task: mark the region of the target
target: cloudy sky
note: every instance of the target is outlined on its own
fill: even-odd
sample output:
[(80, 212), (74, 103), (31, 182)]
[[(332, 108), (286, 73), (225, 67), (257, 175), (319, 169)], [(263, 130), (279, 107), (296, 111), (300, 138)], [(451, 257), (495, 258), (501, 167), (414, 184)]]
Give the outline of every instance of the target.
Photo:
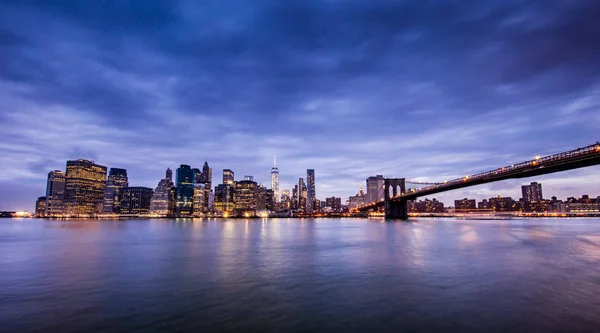
[[(600, 2), (596, 0), (492, 1), (390, 1), (364, 0), (280, 1), (132, 1), (0, 0), (0, 210), (33, 209), (35, 198), (44, 195), (47, 171), (65, 168), (66, 159), (87, 158), (107, 166), (127, 168), (131, 185), (155, 187), (167, 167), (174, 168), (183, 163), (200, 168), (206, 159), (213, 168), (214, 183), (219, 183), (223, 167), (233, 169), (237, 178), (252, 174), (259, 182), (267, 183), (274, 154), (278, 159), (282, 188), (289, 188), (311, 168), (316, 169), (317, 197), (353, 195), (368, 176), (378, 174), (424, 180), (440, 181), (594, 143), (600, 138)], [(533, 178), (543, 183), (545, 196), (600, 195), (600, 166)], [(531, 180), (527, 179), (490, 184), (437, 196), (446, 202), (464, 196), (483, 198), (499, 194), (520, 198), (520, 185)]]

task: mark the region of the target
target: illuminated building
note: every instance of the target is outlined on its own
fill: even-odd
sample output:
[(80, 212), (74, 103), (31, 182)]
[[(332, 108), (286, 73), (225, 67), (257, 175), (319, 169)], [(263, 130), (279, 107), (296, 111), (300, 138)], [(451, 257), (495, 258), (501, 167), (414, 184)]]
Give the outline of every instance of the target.
[(279, 202), (279, 170), (276, 166), (276, 157), (274, 157), (274, 164), (272, 169), (271, 170), (271, 189), (273, 190), (273, 194), (275, 202), (275, 204)]
[(262, 184), (257, 187), (256, 194), (257, 201), (256, 206), (256, 210), (259, 211), (263, 211), (267, 209), (267, 190), (264, 185), (263, 186)]
[(201, 215), (207, 212), (208, 208), (208, 197), (207, 199), (208, 192), (205, 188), (205, 184), (199, 183), (194, 184), (193, 201), (193, 215), (197, 216)]
[(245, 181), (254, 181), (253, 178), (253, 176), (249, 175), (245, 175), (244, 178)]
[(352, 209), (364, 204), (367, 203), (365, 194), (363, 191), (362, 186), (360, 186), (359, 189), (358, 193), (354, 196), (349, 197), (349, 208)]
[(151, 199), (150, 210), (150, 214), (163, 215), (169, 215), (174, 213), (175, 202), (175, 198), (173, 189), (172, 172), (170, 169), (167, 169), (165, 176), (165, 178), (160, 180), (155, 190)]
[(334, 212), (340, 212), (341, 210), (341, 198), (337, 197), (329, 197), (331, 198), (326, 198), (326, 207), (331, 207)]
[(209, 166), (207, 162), (208, 161), (205, 161), (202, 171), (202, 179), (201, 183), (205, 184), (207, 189), (212, 189), (212, 170)]
[(310, 213), (314, 211), (315, 202), (316, 198), (315, 177), (315, 173), (314, 169), (307, 169), (307, 192), (306, 207), (306, 211)]
[(67, 161), (66, 167), (65, 184), (65, 197), (64, 201), (65, 213), (69, 215), (85, 215), (94, 214), (100, 212), (102, 208), (107, 170), (108, 167), (96, 164), (92, 161), (81, 159)]
[(120, 213), (120, 203), (119, 198), (120, 190), (125, 187), (129, 186), (128, 182), (128, 178), (126, 169), (114, 168), (110, 168), (108, 177), (105, 188), (104, 197), (103, 208), (102, 213)]
[(471, 199), (463, 198), (465, 199), (456, 200), (454, 201), (455, 211), (463, 211), (472, 210), (477, 208), (476, 201), (475, 199)]
[(44, 216), (46, 211), (46, 205), (47, 199), (44, 195), (43, 197), (39, 197), (36, 201), (35, 208), (35, 216), (40, 217)]
[(283, 191), (282, 189), (281, 196), (280, 209), (283, 210), (290, 210), (291, 208), (291, 197), (290, 190), (288, 189), (284, 189)]
[(65, 184), (65, 172), (59, 170), (55, 170), (48, 173), (46, 194), (46, 210), (44, 215), (48, 216), (52, 216), (59, 215), (63, 213), (64, 206)]
[(306, 212), (307, 204), (307, 188), (305, 183), (304, 182), (303, 178), (299, 178), (298, 189), (298, 211), (301, 212)]
[(228, 184), (220, 184), (215, 187), (214, 209), (219, 213), (223, 214), (228, 212), (228, 214), (233, 213), (234, 207), (234, 192), (235, 188), (234, 185)]
[(144, 215), (149, 214), (150, 210), (151, 203), (151, 199), (153, 194), (153, 189), (146, 187), (125, 187), (121, 189), (120, 196), (121, 205), (120, 210), (120, 214), (129, 215)]
[(290, 209), (293, 210), (298, 210), (299, 204), (299, 200), (298, 202), (299, 196), (298, 185), (295, 185), (292, 191), (292, 195), (290, 205)]
[(543, 211), (544, 201), (542, 193), (542, 185), (536, 182), (531, 182), (530, 185), (526, 185), (522, 186), (522, 197), (524, 201), (525, 209), (529, 211)]
[(193, 168), (192, 170), (194, 175), (194, 184), (199, 183), (197, 184), (203, 183), (203, 176), (201, 171), (197, 168)]
[(265, 197), (266, 205), (266, 210), (271, 211), (276, 211), (276, 208), (277, 204), (275, 201), (275, 197), (274, 190), (272, 189), (266, 189), (266, 194), (265, 192), (266, 198)]
[(254, 181), (246, 180), (235, 182), (234, 201), (234, 213), (238, 216), (243, 216), (247, 217), (256, 215), (257, 201), (257, 185)]
[(232, 170), (228, 169), (223, 169), (223, 179), (222, 184), (234, 185), (234, 173)]
[(177, 170), (176, 185), (176, 213), (179, 215), (191, 215), (193, 211), (193, 203), (194, 181), (194, 173), (190, 166), (182, 164)]

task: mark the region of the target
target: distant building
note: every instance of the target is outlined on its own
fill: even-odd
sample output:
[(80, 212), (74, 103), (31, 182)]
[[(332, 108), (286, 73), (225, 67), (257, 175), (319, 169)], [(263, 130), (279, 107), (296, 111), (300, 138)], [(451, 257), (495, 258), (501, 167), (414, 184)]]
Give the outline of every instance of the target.
[(342, 205), (341, 204), (341, 198), (337, 197), (329, 197), (331, 198), (326, 198), (326, 207), (331, 207), (331, 209), (335, 212), (340, 212), (341, 210)]
[(496, 211), (515, 211), (516, 209), (515, 204), (516, 204), (514, 200), (510, 197), (506, 197), (498, 196), (499, 197), (489, 199), (490, 208), (494, 209)]
[(306, 211), (311, 214), (314, 210), (315, 203), (316, 197), (315, 176), (315, 172), (314, 169), (307, 169), (307, 182), (306, 186), (307, 188)]
[(293, 189), (292, 188), (292, 193), (290, 205), (290, 209), (295, 211), (298, 210), (299, 206), (299, 194), (298, 185), (295, 185)]
[(463, 199), (454, 201), (455, 210), (458, 211), (462, 211), (473, 210), (477, 208), (475, 199), (469, 199), (465, 198)]
[(127, 173), (126, 169), (114, 168), (110, 168), (107, 181), (106, 179), (102, 213), (120, 213), (120, 202), (119, 198), (120, 190), (125, 187), (129, 186)]
[(244, 178), (245, 181), (254, 181), (253, 178), (253, 176), (249, 175), (245, 175)]
[(204, 178), (203, 177), (202, 171), (199, 171), (201, 170), (197, 168), (193, 168), (192, 170), (194, 177), (193, 175), (194, 180), (193, 184), (198, 184), (203, 183)]
[(234, 201), (234, 213), (238, 216), (243, 216), (247, 217), (256, 215), (257, 207), (257, 185), (254, 181), (246, 180), (235, 182)]
[(384, 199), (384, 177), (381, 175), (375, 175), (377, 176), (367, 178), (366, 182), (367, 190), (367, 203), (376, 202)]
[(202, 179), (201, 183), (206, 184), (205, 188), (210, 189), (208, 190), (212, 189), (212, 170), (209, 166), (206, 160), (205, 162), (202, 171)]
[(222, 184), (224, 184), (233, 185), (235, 180), (234, 179), (234, 173), (232, 170), (228, 169), (223, 169), (223, 177)]
[(307, 187), (305, 183), (303, 178), (299, 178), (298, 189), (298, 206), (297, 210), (302, 213), (307, 212)]
[(215, 187), (214, 204), (214, 208), (217, 213), (224, 214), (229, 214), (233, 213), (234, 209), (234, 196), (235, 184), (229, 184), (220, 184)]
[(64, 203), (66, 215), (87, 215), (101, 212), (102, 208), (107, 170), (106, 166), (99, 165), (91, 161), (82, 159), (67, 161), (65, 180), (65, 196)]
[(44, 195), (43, 197), (39, 197), (36, 201), (35, 208), (35, 216), (40, 217), (44, 216), (46, 212), (46, 207), (47, 199)]
[(257, 203), (256, 210), (259, 211), (263, 211), (267, 210), (267, 190), (264, 185), (263, 186), (262, 184), (257, 187), (256, 192)]
[(416, 201), (409, 201), (408, 206), (409, 212), (428, 213), (441, 213), (445, 212), (445, 208), (443, 203), (438, 201), (435, 198), (431, 200), (428, 199)]
[(169, 215), (175, 213), (175, 195), (174, 184), (172, 180), (172, 171), (168, 168), (165, 175), (165, 178), (160, 180), (151, 198), (150, 211), (151, 214), (162, 215)]
[(121, 189), (121, 205), (120, 214), (131, 215), (146, 215), (150, 213), (151, 200), (153, 195), (153, 189), (146, 187), (126, 187)]
[(209, 191), (205, 188), (206, 184), (201, 183), (194, 184), (193, 201), (193, 214), (196, 216), (202, 215), (208, 211), (208, 199)]
[(46, 210), (44, 215), (49, 216), (53, 216), (63, 214), (65, 190), (65, 172), (59, 170), (55, 170), (48, 173), (46, 193)]
[(529, 202), (534, 201), (541, 201), (543, 200), (542, 189), (542, 185), (536, 182), (533, 182), (529, 184), (531, 185), (526, 185), (522, 186), (522, 196), (524, 200)]
[(193, 211), (193, 205), (194, 183), (194, 173), (190, 166), (182, 164), (177, 170), (176, 187), (176, 214), (181, 215), (191, 215)]
[(281, 201), (279, 207), (280, 210), (286, 211), (292, 209), (291, 206), (291, 199), (292, 197), (289, 189), (283, 189), (281, 193)]
[(353, 209), (358, 207), (366, 203), (366, 196), (363, 190), (361, 185), (358, 192), (355, 196), (350, 196), (348, 201), (349, 209)]
[(274, 164), (272, 169), (271, 170), (271, 188), (273, 191), (273, 195), (275, 203), (276, 205), (279, 201), (279, 170), (276, 165), (276, 157), (274, 157)]

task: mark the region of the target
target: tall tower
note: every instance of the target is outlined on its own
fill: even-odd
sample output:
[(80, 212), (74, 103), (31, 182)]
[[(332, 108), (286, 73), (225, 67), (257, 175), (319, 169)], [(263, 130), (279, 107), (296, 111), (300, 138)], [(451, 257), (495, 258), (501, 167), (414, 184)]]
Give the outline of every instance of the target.
[(58, 215), (63, 213), (63, 206), (65, 186), (65, 172), (58, 170), (49, 172), (47, 181), (46, 200), (45, 212), (44, 215)]
[(120, 191), (124, 188), (129, 186), (128, 181), (127, 171), (125, 169), (115, 168), (110, 168), (108, 178), (106, 182), (104, 196), (103, 209), (103, 213), (120, 213)]
[(274, 156), (274, 164), (272, 169), (271, 170), (271, 189), (272, 187), (275, 203), (279, 203), (279, 171), (277, 167), (276, 166), (276, 156)]
[(67, 160), (65, 179), (64, 205), (65, 211), (68, 215), (84, 215), (93, 214), (101, 211), (104, 197), (104, 193), (107, 173), (107, 167), (97, 164), (92, 161), (81, 159), (76, 160)]
[(307, 169), (307, 192), (306, 209), (308, 213), (313, 212), (315, 204), (316, 197), (315, 182), (315, 173), (314, 169)]

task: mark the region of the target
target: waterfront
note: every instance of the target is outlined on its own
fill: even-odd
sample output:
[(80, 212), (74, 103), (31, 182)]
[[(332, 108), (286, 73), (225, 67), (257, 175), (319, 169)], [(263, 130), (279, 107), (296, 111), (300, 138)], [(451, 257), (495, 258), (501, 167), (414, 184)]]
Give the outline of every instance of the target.
[(138, 331), (143, 332), (186, 331), (401, 331), (521, 332), (542, 331), (598, 331), (600, 324), (600, 219), (542, 219), (466, 220), (446, 219), (413, 219), (406, 222), (354, 219), (150, 220), (115, 221), (99, 220), (84, 221), (0, 220), (0, 327), (9, 332), (55, 331), (70, 332)]

